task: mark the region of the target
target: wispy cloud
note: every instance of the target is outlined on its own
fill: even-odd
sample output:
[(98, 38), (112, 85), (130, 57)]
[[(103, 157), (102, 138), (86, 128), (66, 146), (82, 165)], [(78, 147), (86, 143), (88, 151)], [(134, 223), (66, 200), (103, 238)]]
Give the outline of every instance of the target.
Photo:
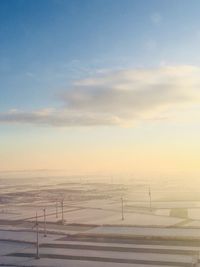
[(40, 125), (63, 126), (85, 126), (106, 125), (114, 125), (119, 124), (117, 117), (111, 116), (107, 116), (104, 114), (95, 114), (91, 112), (86, 112), (82, 113), (78, 111), (74, 110), (67, 109), (53, 110), (48, 112), (41, 110), (30, 112), (21, 111), (19, 110), (14, 112), (10, 111), (4, 113), (0, 113), (0, 123), (15, 124), (29, 124)]
[(131, 125), (137, 121), (153, 119), (157, 120), (162, 117), (162, 113), (171, 110), (180, 110), (181, 107), (189, 107), (200, 103), (200, 68), (191, 66), (166, 66), (153, 69), (129, 69), (118, 71), (105, 73), (91, 78), (76, 81), (71, 88), (60, 94), (60, 100), (61, 104), (59, 109), (52, 108), (28, 112), (20, 110), (11, 110), (0, 114), (0, 123), (7, 123), (11, 124), (16, 123), (24, 124), (26, 123), (40, 125), (65, 126), (85, 126), (108, 125)]

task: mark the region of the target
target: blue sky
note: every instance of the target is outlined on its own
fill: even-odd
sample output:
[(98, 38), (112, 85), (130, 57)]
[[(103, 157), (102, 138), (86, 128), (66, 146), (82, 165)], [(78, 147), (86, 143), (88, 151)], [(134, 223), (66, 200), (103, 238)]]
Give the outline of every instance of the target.
[[(58, 169), (66, 167), (66, 162), (70, 162), (70, 168), (90, 171), (90, 163), (94, 158), (93, 170), (143, 171), (138, 166), (146, 166), (146, 171), (156, 171), (159, 161), (161, 171), (172, 169), (180, 172), (182, 165), (187, 166), (186, 172), (193, 170), (200, 172), (198, 161), (200, 148), (198, 144), (200, 111), (200, 55), (199, 51), (200, 39), (200, 0), (195, 0), (51, 0), (0, 0), (0, 155), (1, 161), (0, 170), (8, 169), (45, 168), (54, 167)], [(127, 153), (128, 160), (122, 156)], [(28, 150), (30, 158), (26, 157)], [(139, 154), (139, 160), (134, 156)]]
[(55, 1), (45, 0), (25, 1), (19, 0), (5, 1), (1, 0), (0, 5), (0, 55), (1, 95), (0, 106), (2, 111), (8, 108), (20, 108), (41, 107), (54, 101), (54, 95), (58, 90), (67, 89), (72, 80), (89, 75), (99, 69), (156, 66), (165, 61), (169, 64), (199, 64), (198, 50), (200, 39), (199, 1), (175, 0), (168, 1), (100, 0), (77, 0)]

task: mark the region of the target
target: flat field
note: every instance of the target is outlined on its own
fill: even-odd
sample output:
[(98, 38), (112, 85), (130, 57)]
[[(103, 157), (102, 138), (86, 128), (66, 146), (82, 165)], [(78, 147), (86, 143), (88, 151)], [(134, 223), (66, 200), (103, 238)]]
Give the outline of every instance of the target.
[[(200, 194), (195, 183), (190, 184), (177, 179), (161, 181), (157, 179), (148, 180), (130, 177), (126, 178), (103, 176), (64, 176), (38, 174), (34, 176), (18, 175), (14, 177), (1, 173), (0, 178), (0, 266), (83, 266), (146, 266), (191, 266), (192, 262), (197, 262), (198, 250), (200, 243)], [(35, 259), (36, 251), (36, 214), (37, 212), (40, 259)], [(47, 237), (43, 237), (46, 232)]]

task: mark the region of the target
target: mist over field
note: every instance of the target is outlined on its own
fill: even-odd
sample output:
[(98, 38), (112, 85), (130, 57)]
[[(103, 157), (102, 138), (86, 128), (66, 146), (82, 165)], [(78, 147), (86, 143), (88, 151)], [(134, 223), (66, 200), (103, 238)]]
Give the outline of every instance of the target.
[(124, 266), (132, 264), (138, 266), (149, 265), (161, 266), (165, 264), (172, 266), (191, 266), (192, 261), (197, 265), (197, 255), (199, 243), (200, 215), (200, 197), (197, 178), (190, 179), (170, 178), (153, 178), (137, 177), (132, 174), (91, 174), (67, 175), (65, 171), (55, 171), (39, 170), (35, 171), (1, 172), (0, 177), (0, 249), (2, 266), (22, 266), (26, 259), (26, 266), (64, 266), (74, 264), (81, 267), (87, 262), (88, 266)]

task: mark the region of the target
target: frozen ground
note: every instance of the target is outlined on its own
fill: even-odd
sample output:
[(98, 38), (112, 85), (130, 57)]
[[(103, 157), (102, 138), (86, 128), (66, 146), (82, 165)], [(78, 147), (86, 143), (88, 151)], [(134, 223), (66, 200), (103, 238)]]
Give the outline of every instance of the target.
[[(200, 195), (196, 187), (192, 188), (188, 188), (187, 184), (182, 184), (182, 191), (180, 191), (180, 182), (166, 182), (165, 184), (158, 182), (151, 183), (151, 208), (150, 210), (149, 183), (139, 180), (128, 181), (126, 184), (116, 183), (114, 179), (106, 181), (104, 176), (101, 182), (100, 178), (95, 181), (78, 177), (58, 177), (60, 178), (52, 177), (46, 179), (39, 177), (28, 179), (24, 178), (20, 180), (17, 178), (10, 179), (0, 178), (1, 183), (0, 190), (0, 224), (5, 224), (3, 222), (20, 220), (29, 221), (33, 221), (36, 211), (38, 214), (38, 220), (43, 221), (43, 208), (46, 208), (47, 218), (47, 222), (58, 222), (61, 218), (61, 200), (64, 200), (64, 216), (67, 223), (88, 224), (108, 224), (144, 226), (172, 226), (177, 225), (186, 227), (194, 225), (198, 227), (200, 220)], [(124, 216), (125, 220), (121, 221), (121, 197), (123, 197), (124, 203)], [(183, 209), (186, 216), (183, 216)]]
[[(158, 180), (151, 183), (140, 179), (129, 179), (122, 184), (121, 180), (108, 177), (85, 178), (81, 176), (75, 177), (31, 177), (16, 178), (5, 177), (1, 173), (0, 178), (0, 266), (47, 266), (51, 267), (74, 266), (78, 267), (93, 266), (97, 267), (156, 266), (192, 266), (192, 261), (196, 261), (200, 243), (200, 195), (195, 184), (188, 186), (187, 182), (183, 182), (172, 180), (163, 183)], [(41, 259), (35, 260), (35, 251), (36, 236), (35, 229), (36, 211), (39, 224), (39, 235)], [(47, 237), (44, 237), (44, 207), (46, 211), (46, 223)], [(62, 222), (62, 200), (64, 204), (63, 209), (64, 225)], [(123, 206), (121, 199), (123, 197)]]
[[(80, 267), (89, 266), (111, 266), (136, 266), (140, 267), (145, 266), (191, 266), (192, 261), (197, 259), (199, 248), (199, 240), (197, 244), (197, 239), (193, 240), (195, 242), (191, 244), (191, 240), (185, 239), (184, 244), (175, 245), (176, 239), (166, 240), (159, 241), (159, 243), (154, 239), (150, 239), (146, 240), (146, 232), (151, 236), (151, 228), (149, 234), (148, 232), (148, 227), (143, 235), (144, 239), (140, 239), (140, 244), (137, 244), (138, 241), (133, 238), (127, 241), (119, 236), (120, 227), (117, 227), (114, 235), (113, 231), (111, 235), (117, 238), (113, 243), (109, 242), (101, 241), (91, 236), (92, 240), (88, 241), (83, 239), (81, 240), (79, 235), (76, 235), (70, 238), (64, 234), (62, 235), (53, 235), (48, 233), (48, 237), (43, 237), (42, 233), (39, 234), (39, 247), (40, 259), (35, 260), (36, 252), (36, 233), (16, 230), (17, 231), (0, 231), (0, 266), (46, 266), (52, 267), (61, 266), (76, 266)], [(130, 229), (136, 233), (142, 229), (135, 229), (133, 227)], [(105, 232), (99, 229), (98, 234), (103, 233), (106, 238)], [(84, 233), (90, 234), (90, 230)]]

